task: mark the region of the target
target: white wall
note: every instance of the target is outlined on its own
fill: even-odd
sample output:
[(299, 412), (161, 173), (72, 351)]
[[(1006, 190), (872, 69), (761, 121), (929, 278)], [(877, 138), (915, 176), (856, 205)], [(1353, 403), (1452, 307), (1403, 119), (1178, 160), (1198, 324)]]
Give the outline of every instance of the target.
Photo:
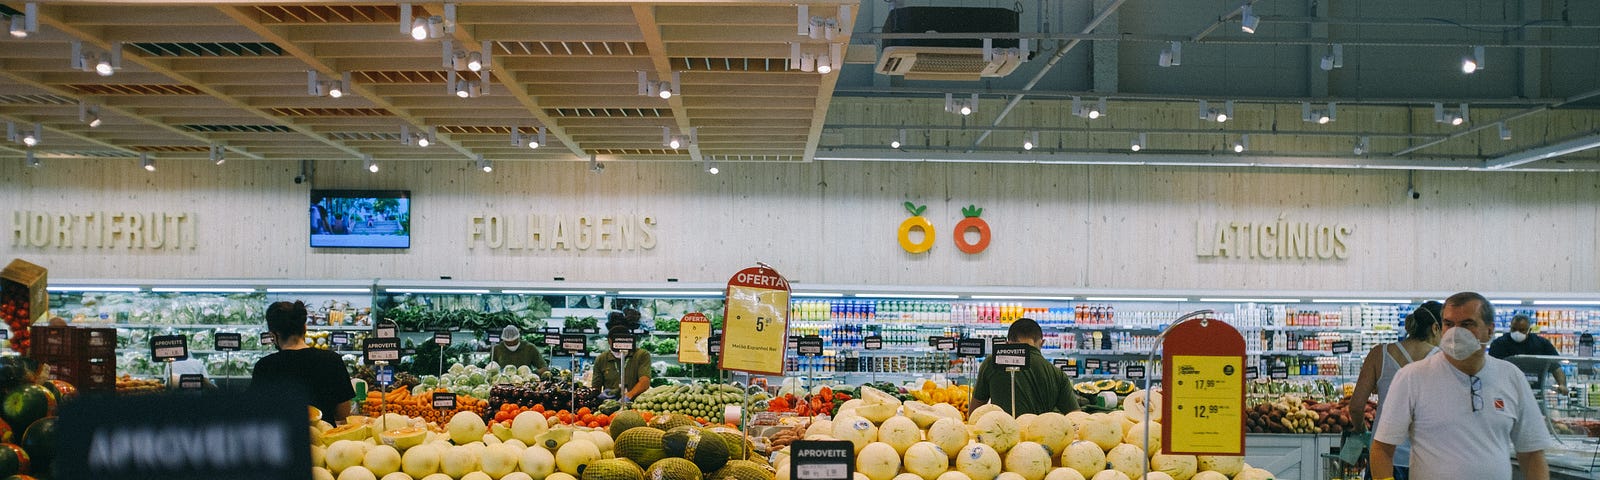
[[(492, 175), (472, 170), (468, 162), (386, 163), (380, 174), (366, 174), (356, 162), (319, 164), (317, 187), (409, 189), (413, 192), (413, 247), (408, 251), (313, 250), (307, 247), (307, 186), (291, 183), (297, 164), (238, 161), (215, 167), (205, 162), (161, 162), (159, 173), (144, 173), (128, 160), (94, 161), (59, 160), (34, 170), (9, 161), (0, 166), (0, 220), (5, 227), (0, 258), (22, 257), (49, 267), (54, 278), (228, 278), (433, 279), (445, 274), (461, 280), (640, 282), (721, 282), (738, 269), (759, 260), (779, 268), (791, 281), (840, 284), (931, 285), (1007, 285), (1079, 288), (1319, 290), (1457, 290), (1565, 292), (1600, 292), (1596, 234), (1600, 218), (1600, 174), (1419, 172), (1415, 178), (1423, 199), (1404, 199), (1405, 173), (1376, 171), (1193, 169), (1079, 166), (825, 163), (778, 165), (725, 165), (718, 177), (686, 164), (614, 164), (597, 177), (580, 164), (503, 163)], [(192, 250), (64, 249), (11, 246), (12, 209), (74, 212), (95, 210), (196, 211), (201, 246)], [(488, 213), (645, 214), (657, 217), (659, 244), (654, 250), (626, 252), (492, 251), (464, 246), (469, 214)], [(1200, 259), (1195, 256), (1195, 221), (1275, 221), (1282, 214), (1287, 220), (1355, 225), (1347, 261)], [(927, 216), (937, 227), (939, 239), (929, 255), (909, 255), (894, 240), (906, 200), (929, 205)], [(978, 204), (995, 232), (992, 246), (980, 256), (963, 255), (949, 239), (967, 204)]]

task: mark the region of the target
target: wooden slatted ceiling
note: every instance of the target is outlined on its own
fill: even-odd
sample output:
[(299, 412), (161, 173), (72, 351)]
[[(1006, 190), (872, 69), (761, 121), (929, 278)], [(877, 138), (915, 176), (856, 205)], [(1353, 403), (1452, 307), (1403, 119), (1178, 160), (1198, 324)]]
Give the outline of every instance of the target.
[(137, 152), (156, 153), (204, 153), (209, 152), (211, 146), (205, 145), (133, 145), (128, 148)]
[(276, 24), (345, 24), (368, 23), (394, 23), (399, 21), (399, 9), (397, 4), (383, 5), (273, 5), (251, 7), (261, 14), (263, 23)]
[(186, 85), (158, 84), (76, 84), (67, 86), (81, 95), (135, 95), (139, 96), (156, 95), (201, 95), (202, 93), (199, 89)]
[(287, 117), (380, 117), (393, 116), (393, 113), (378, 108), (270, 108), (269, 111), (275, 115)]

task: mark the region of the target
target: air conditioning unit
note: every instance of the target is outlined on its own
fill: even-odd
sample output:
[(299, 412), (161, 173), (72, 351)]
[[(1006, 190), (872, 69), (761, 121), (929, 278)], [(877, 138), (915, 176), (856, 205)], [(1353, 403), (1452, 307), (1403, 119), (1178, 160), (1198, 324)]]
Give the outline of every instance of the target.
[[(877, 74), (900, 75), (913, 80), (975, 80), (986, 77), (1002, 77), (1011, 73), (1030, 57), (1026, 40), (969, 38), (965, 39), (889, 39), (884, 41), (882, 53), (876, 67)], [(882, 30), (886, 33), (1015, 33), (1019, 31), (1019, 12), (1002, 8), (956, 7), (902, 7), (891, 11)]]

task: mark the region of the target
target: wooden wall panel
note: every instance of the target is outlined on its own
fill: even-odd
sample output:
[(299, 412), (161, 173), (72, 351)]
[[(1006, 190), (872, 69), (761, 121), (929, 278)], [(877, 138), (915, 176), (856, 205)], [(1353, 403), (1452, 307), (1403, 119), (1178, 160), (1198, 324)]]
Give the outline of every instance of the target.
[[(575, 282), (717, 282), (757, 260), (774, 265), (796, 282), (848, 284), (1018, 286), (1089, 288), (1418, 291), (1447, 290), (1600, 292), (1597, 252), (1600, 247), (1600, 174), (1418, 172), (1415, 181), (1423, 199), (1406, 199), (1404, 172), (825, 162), (808, 164), (723, 165), (723, 175), (711, 176), (689, 164), (611, 164), (602, 175), (591, 174), (583, 163), (502, 162), (492, 175), (476, 171), (468, 161), (382, 162), (383, 172), (369, 175), (357, 162), (320, 162), (316, 173), (319, 188), (409, 189), (414, 193), (413, 248), (405, 251), (308, 248), (304, 216), (308, 186), (291, 183), (298, 165), (244, 161), (215, 166), (200, 162), (159, 162), (160, 172), (144, 173), (129, 160), (56, 161), (34, 170), (12, 162), (0, 166), (0, 224), (5, 226), (0, 258), (21, 257), (49, 266), (55, 278), (229, 278), (432, 279), (546, 281), (559, 276)], [(12, 246), (11, 210), (74, 212), (101, 210), (196, 212), (201, 246), (191, 251)], [(618, 251), (498, 250), (466, 247), (466, 221), (473, 214), (648, 214), (657, 218), (660, 243), (654, 250)], [(1278, 220), (1355, 225), (1348, 259), (1336, 261), (1195, 257), (1196, 222)], [(894, 240), (907, 201), (925, 205), (938, 240), (929, 254), (909, 255)], [(954, 228), (967, 204), (981, 206), (995, 236), (989, 250), (977, 256), (962, 255), (953, 245)]]

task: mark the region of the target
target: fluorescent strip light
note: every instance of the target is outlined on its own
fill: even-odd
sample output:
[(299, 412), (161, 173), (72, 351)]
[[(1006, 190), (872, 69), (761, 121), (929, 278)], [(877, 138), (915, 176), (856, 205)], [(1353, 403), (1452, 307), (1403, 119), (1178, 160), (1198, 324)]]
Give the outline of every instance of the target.
[(151, 289), (152, 292), (165, 293), (253, 293), (258, 291), (254, 288), (224, 287), (156, 287)]
[(1028, 300), (1051, 301), (1068, 301), (1075, 300), (1075, 297), (1067, 296), (1036, 296), (1014, 295), (973, 295), (968, 298), (975, 300)]
[(486, 289), (448, 289), (426, 288), (413, 288), (391, 289), (386, 288), (384, 292), (391, 293), (431, 294), (487, 294), (491, 292)]
[(1311, 303), (1356, 303), (1365, 304), (1369, 303), (1388, 304), (1409, 304), (1414, 302), (1409, 300), (1393, 299), (1312, 299)]
[(725, 295), (725, 291), (619, 291), (617, 295), (628, 296), (704, 296), (708, 297), (713, 296), (721, 296)]
[(600, 290), (502, 290), (501, 293), (506, 294), (524, 294), (547, 295), (603, 295), (607, 292)]
[(857, 293), (855, 297), (876, 298), (913, 299), (958, 299), (959, 295), (939, 294), (910, 294), (888, 293)]
[(836, 298), (843, 297), (844, 293), (828, 292), (793, 292), (790, 297), (809, 298)]
[(266, 293), (370, 293), (372, 289), (364, 288), (268, 288)]
[(1532, 305), (1562, 305), (1585, 306), (1600, 306), (1600, 301), (1572, 300), (1534, 300)]
[(1084, 300), (1091, 301), (1116, 301), (1139, 302), (1187, 302), (1188, 298), (1164, 297), (1088, 297)]
[(1524, 303), (1524, 300), (1512, 299), (1490, 299), (1489, 302), (1495, 305), (1520, 305)]
[(84, 286), (48, 286), (46, 291), (53, 292), (116, 292), (135, 293), (142, 290), (137, 287), (116, 287)]
[(1301, 299), (1290, 299), (1252, 298), (1200, 298), (1199, 302), (1230, 303), (1300, 303)]

